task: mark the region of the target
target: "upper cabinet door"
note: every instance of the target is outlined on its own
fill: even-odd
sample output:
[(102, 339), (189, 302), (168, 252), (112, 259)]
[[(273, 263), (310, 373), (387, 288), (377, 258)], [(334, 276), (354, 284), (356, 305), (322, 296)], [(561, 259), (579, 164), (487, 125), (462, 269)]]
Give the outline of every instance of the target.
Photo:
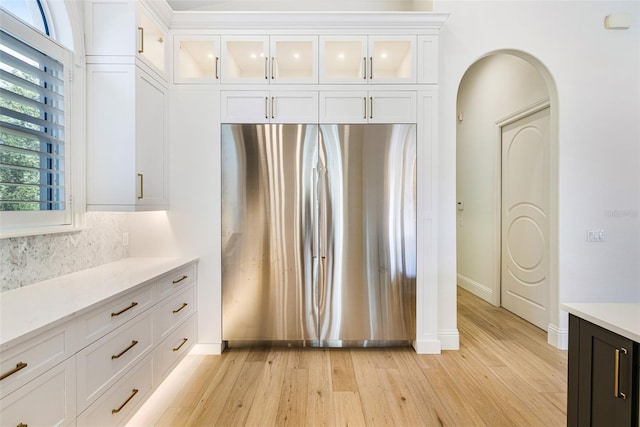
[(367, 82), (368, 76), (366, 73), (367, 61), (367, 36), (320, 36), (320, 83), (331, 84), (361, 84)]
[(136, 51), (139, 58), (148, 65), (160, 73), (166, 79), (167, 64), (166, 66), (167, 56), (166, 52), (167, 48), (166, 37), (167, 33), (162, 27), (143, 6), (138, 5), (137, 10), (137, 28), (138, 32), (137, 47)]
[(223, 36), (221, 39), (221, 79), (222, 83), (249, 83), (268, 84), (270, 79), (269, 40), (269, 36)]
[(189, 83), (194, 84), (219, 84), (220, 80), (220, 36), (189, 36), (181, 35), (174, 37), (174, 42), (173, 81), (177, 84)]
[(388, 84), (407, 83), (416, 83), (417, 69), (416, 36), (398, 35), (390, 35), (386, 36), (320, 36), (320, 83), (332, 84), (341, 83), (353, 84), (374, 83)]
[(371, 83), (415, 83), (417, 74), (416, 36), (398, 36), (390, 35), (388, 36), (369, 36), (368, 51), (368, 78)]
[(313, 84), (318, 83), (318, 36), (272, 36), (270, 44), (270, 65), (269, 69), (270, 79), (271, 83), (296, 84)]

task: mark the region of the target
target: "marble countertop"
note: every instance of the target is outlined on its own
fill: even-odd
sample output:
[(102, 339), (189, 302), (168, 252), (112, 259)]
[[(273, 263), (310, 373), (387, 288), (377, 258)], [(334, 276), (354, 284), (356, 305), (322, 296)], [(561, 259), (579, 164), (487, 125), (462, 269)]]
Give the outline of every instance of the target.
[(636, 342), (640, 342), (640, 303), (566, 303), (561, 305), (561, 309), (569, 313), (623, 336)]
[(197, 260), (197, 258), (177, 258), (133, 257), (123, 259), (96, 267), (5, 292), (0, 293), (0, 349), (7, 347), (70, 319), (137, 286), (148, 282), (176, 268)]

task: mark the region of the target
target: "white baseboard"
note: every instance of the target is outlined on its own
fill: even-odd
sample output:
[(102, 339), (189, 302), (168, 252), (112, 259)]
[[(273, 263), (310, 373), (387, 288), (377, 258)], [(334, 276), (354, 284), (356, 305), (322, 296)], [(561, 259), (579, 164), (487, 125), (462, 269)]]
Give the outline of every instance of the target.
[(441, 354), (441, 344), (439, 340), (431, 340), (427, 341), (423, 340), (421, 341), (414, 341), (413, 346), (417, 354)]
[(441, 330), (438, 335), (441, 345), (442, 350), (459, 350), (460, 346), (460, 338), (459, 333), (457, 329), (451, 330)]
[(225, 348), (225, 344), (222, 342), (218, 343), (201, 343), (195, 344), (193, 348), (191, 349), (190, 354), (203, 355), (218, 355), (222, 354), (222, 353)]
[(549, 324), (547, 328), (547, 343), (559, 349), (564, 350), (568, 350), (568, 329), (562, 329), (554, 325)]
[(461, 274), (457, 274), (457, 281), (459, 286), (484, 300), (493, 305), (493, 298), (494, 294), (493, 289), (471, 279)]

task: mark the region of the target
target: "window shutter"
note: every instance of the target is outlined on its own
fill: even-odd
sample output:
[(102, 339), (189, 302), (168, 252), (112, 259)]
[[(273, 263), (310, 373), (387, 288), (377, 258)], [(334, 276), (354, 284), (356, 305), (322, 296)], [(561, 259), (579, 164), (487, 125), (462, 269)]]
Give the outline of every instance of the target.
[(38, 211), (65, 210), (65, 190), (64, 67), (62, 63), (5, 32), (0, 29), (0, 211)]

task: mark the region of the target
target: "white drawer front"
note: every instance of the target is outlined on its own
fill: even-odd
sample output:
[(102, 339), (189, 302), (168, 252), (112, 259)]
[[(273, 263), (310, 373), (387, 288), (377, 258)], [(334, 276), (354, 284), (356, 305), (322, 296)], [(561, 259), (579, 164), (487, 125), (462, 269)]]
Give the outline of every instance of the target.
[(156, 306), (156, 323), (157, 331), (156, 336), (158, 342), (162, 339), (172, 330), (195, 311), (196, 306), (195, 285), (191, 284), (183, 290)]
[(127, 373), (112, 387), (92, 405), (78, 417), (77, 424), (79, 426), (102, 427), (123, 425), (146, 398), (152, 390), (153, 378), (153, 367), (151, 355)]
[(0, 377), (4, 377), (0, 381), (0, 398), (7, 395), (44, 372), (51, 367), (67, 358), (75, 352), (75, 323), (71, 322), (46, 332), (0, 353)]
[(177, 269), (170, 273), (161, 277), (158, 281), (158, 300), (162, 300), (176, 290), (183, 288), (196, 280), (196, 264), (190, 264), (190, 265)]
[(82, 411), (113, 384), (117, 380), (116, 376), (128, 369), (146, 355), (153, 346), (153, 310), (149, 310), (78, 353), (77, 358), (78, 380), (78, 410)]
[(75, 425), (76, 410), (75, 399), (75, 359), (71, 358), (63, 363), (51, 369), (36, 379), (0, 401), (0, 425), (5, 426), (17, 426), (21, 425), (34, 426), (62, 426)]
[(78, 334), (82, 346), (88, 345), (144, 311), (153, 305), (153, 284), (149, 284), (142, 289), (136, 291), (117, 299), (86, 314), (81, 317), (78, 324)]
[(197, 336), (197, 324), (196, 322), (197, 316), (193, 315), (158, 345), (154, 352), (154, 378), (157, 385), (165, 378), (176, 363), (184, 357), (195, 343)]

